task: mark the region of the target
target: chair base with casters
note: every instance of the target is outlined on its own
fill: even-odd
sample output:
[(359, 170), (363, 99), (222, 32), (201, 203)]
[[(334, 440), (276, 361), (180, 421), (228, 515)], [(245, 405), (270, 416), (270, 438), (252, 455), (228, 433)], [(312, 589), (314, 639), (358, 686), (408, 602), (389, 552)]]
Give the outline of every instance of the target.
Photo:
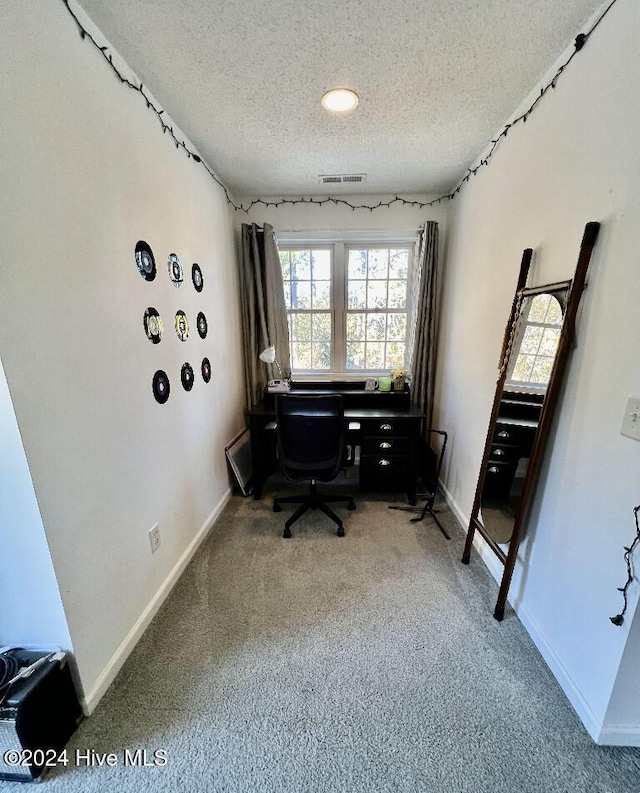
[(426, 501), (423, 507), (415, 507), (390, 505), (389, 509), (418, 513), (418, 517), (412, 518), (409, 522), (414, 523), (422, 521), (426, 515), (430, 515), (446, 539), (451, 540), (450, 536), (439, 520), (436, 514), (438, 511), (433, 508), (438, 488), (438, 484), (448, 437), (447, 432), (430, 428), (426, 432), (429, 440), (433, 434), (441, 437), (440, 451), (437, 455), (427, 443), (425, 466), (427, 473), (422, 477), (428, 492), (422, 496)]
[(309, 492), (304, 495), (276, 497), (273, 503), (273, 512), (280, 512), (283, 504), (300, 504), (299, 508), (285, 523), (285, 528), (283, 534), (283, 538), (291, 538), (291, 525), (310, 509), (318, 509), (334, 521), (338, 525), (337, 536), (344, 537), (344, 529), (342, 521), (337, 514), (326, 505), (330, 503), (346, 503), (349, 510), (355, 510), (356, 506), (353, 497), (348, 495), (338, 496), (318, 493), (316, 481), (311, 480)]

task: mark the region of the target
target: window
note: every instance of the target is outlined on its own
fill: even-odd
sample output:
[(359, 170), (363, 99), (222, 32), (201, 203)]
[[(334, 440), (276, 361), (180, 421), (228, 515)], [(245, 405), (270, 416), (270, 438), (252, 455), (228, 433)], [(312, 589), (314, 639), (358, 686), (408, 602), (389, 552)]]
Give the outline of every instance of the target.
[(292, 369), (298, 374), (375, 372), (407, 367), (407, 340), (412, 314), (413, 269), (415, 236), (390, 240), (316, 240), (309, 242), (292, 240), (290, 236), (278, 235), (278, 242), (289, 325)]
[(331, 370), (332, 354), (332, 250), (328, 248), (298, 248), (279, 251), (288, 317), (292, 370), (327, 371)]
[(518, 352), (509, 380), (510, 384), (540, 388), (544, 387), (548, 384), (553, 366), (555, 355), (558, 347), (563, 319), (562, 309), (559, 301), (553, 295), (547, 293), (537, 295), (531, 300), (526, 318), (517, 337), (520, 341)]

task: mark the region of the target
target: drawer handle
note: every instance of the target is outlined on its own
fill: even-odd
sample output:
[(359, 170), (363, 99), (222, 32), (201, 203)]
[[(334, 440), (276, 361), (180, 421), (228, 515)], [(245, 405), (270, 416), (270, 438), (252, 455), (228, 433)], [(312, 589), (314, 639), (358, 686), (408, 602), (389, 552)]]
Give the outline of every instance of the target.
[(496, 474), (499, 473), (499, 468), (495, 467), (496, 466), (492, 466), (488, 468), (488, 473), (492, 474)]
[(380, 442), (379, 447), (381, 449), (390, 449), (392, 446), (393, 445), (389, 442), (384, 441), (386, 442)]
[(385, 459), (381, 459), (378, 461), (378, 465), (383, 467), (391, 465), (391, 463), (389, 460)]
[(494, 455), (497, 457), (502, 457), (505, 455), (505, 451), (502, 449), (499, 448), (494, 451)]
[(384, 423), (380, 425), (380, 430), (383, 431), (391, 431), (392, 429), (392, 425), (388, 423)]
[(508, 431), (504, 430), (503, 430), (498, 433), (498, 437), (501, 438), (509, 438), (510, 436)]

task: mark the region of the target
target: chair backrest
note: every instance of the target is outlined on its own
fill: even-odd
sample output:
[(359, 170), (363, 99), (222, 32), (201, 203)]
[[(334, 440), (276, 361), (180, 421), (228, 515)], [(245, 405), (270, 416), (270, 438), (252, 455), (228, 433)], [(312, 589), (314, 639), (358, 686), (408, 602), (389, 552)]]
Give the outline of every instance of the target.
[(308, 395), (278, 394), (276, 400), (277, 436), (279, 463), (286, 477), (293, 480), (308, 479), (317, 479), (321, 481), (329, 481), (335, 478), (342, 466), (345, 453), (345, 432), (342, 397), (338, 394), (320, 395)]

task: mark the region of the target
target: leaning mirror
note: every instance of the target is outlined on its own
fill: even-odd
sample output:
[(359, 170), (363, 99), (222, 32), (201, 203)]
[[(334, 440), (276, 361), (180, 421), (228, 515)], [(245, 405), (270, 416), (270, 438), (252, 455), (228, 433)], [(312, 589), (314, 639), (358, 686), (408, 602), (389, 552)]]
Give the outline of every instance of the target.
[(508, 544), (513, 536), (514, 522), (520, 504), (534, 442), (559, 343), (570, 282), (549, 287), (524, 290), (506, 356), (502, 364), (506, 368), (504, 385), (501, 392), (481, 496), (479, 519), (485, 530), (497, 544)]
[(526, 287), (533, 251), (527, 248), (523, 254), (517, 286), (505, 332), (494, 399), (462, 561), (468, 564), (476, 530), (505, 567), (494, 613), (496, 620), (502, 620), (518, 548), (526, 526), (527, 511), (532, 501), (555, 409), (559, 400), (562, 381), (575, 331), (576, 315), (591, 255), (599, 230), (599, 223), (591, 222), (586, 224), (573, 280), (536, 287)]

